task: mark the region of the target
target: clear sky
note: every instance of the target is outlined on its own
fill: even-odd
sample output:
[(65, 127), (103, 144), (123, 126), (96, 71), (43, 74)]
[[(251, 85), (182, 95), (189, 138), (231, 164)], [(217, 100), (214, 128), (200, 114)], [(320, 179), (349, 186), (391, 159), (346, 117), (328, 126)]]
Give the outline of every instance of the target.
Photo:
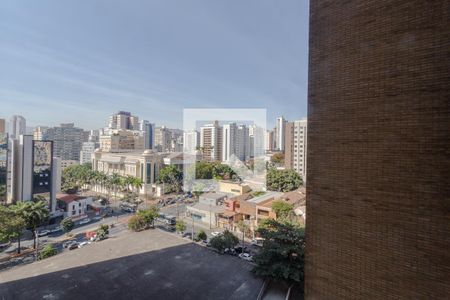
[(64, 122), (75, 122), (77, 126), (88, 129), (106, 126), (108, 116), (119, 110), (125, 110), (157, 124), (182, 128), (182, 108), (268, 108), (268, 126), (273, 126), (277, 116), (284, 115), (289, 121), (306, 116), (308, 46), (308, 0), (302, 0), (141, 0), (91, 0), (87, 1), (1, 0), (0, 5), (0, 118), (8, 118), (13, 114), (22, 114), (27, 120), (27, 125), (54, 125)]

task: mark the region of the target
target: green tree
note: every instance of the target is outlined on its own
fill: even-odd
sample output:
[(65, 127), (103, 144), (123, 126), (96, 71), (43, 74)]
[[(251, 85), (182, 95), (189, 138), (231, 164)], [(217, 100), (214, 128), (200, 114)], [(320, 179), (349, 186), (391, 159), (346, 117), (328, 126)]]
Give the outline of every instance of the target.
[(92, 170), (91, 164), (85, 164), (81, 165), (73, 165), (65, 168), (62, 174), (62, 191), (69, 193), (75, 193), (86, 184), (90, 184), (94, 173)]
[(272, 167), (267, 173), (266, 181), (268, 189), (274, 191), (288, 192), (296, 189), (300, 187), (302, 183), (301, 177), (298, 173), (293, 170), (278, 170)]
[(27, 201), (25, 202), (21, 201), (14, 204), (12, 208), (14, 212), (24, 220), (26, 225), (26, 229), (31, 231), (33, 236), (34, 244), (33, 248), (36, 249), (37, 227), (41, 225), (48, 220), (49, 213), (46, 202), (42, 201), (35, 202), (31, 201)]
[(232, 179), (236, 176), (238, 176), (236, 174), (230, 166), (218, 163), (214, 163), (213, 165), (212, 172), (213, 178), (221, 180), (228, 180)]
[(272, 203), (272, 208), (275, 213), (276, 213), (277, 217), (277, 219), (287, 219), (293, 211), (294, 206), (291, 204), (283, 200), (277, 200)]
[(173, 165), (169, 165), (160, 170), (159, 175), (157, 181), (158, 183), (168, 185), (165, 188), (167, 192), (176, 192), (176, 193), (180, 192), (183, 179), (183, 175), (181, 171), (175, 166)]
[(211, 163), (203, 161), (201, 161), (196, 163), (195, 172), (196, 173), (195, 176), (196, 179), (212, 179), (213, 177), (213, 166)]
[(145, 220), (146, 226), (147, 227), (151, 226), (154, 227), (154, 220), (158, 217), (159, 213), (159, 209), (155, 206), (152, 206), (144, 210), (139, 210), (137, 213), (137, 215), (141, 217)]
[(39, 253), (39, 258), (40, 260), (53, 256), (57, 254), (57, 250), (54, 246), (53, 244), (47, 244)]
[(102, 240), (106, 238), (106, 237), (109, 233), (109, 226), (105, 224), (101, 224), (103, 225), (100, 225), (96, 232), (98, 241), (99, 240)]
[(20, 244), (22, 233), (26, 226), (25, 220), (14, 212), (13, 210), (5, 206), (0, 205), (0, 242), (10, 242), (15, 239), (17, 239), (18, 245), (18, 254), (21, 250)]
[(184, 222), (185, 221), (179, 220), (177, 220), (176, 223), (176, 230), (179, 232), (184, 232), (186, 230), (186, 226)]
[(73, 229), (75, 225), (72, 219), (70, 218), (65, 218), (60, 222), (60, 226), (61, 226), (64, 232), (68, 233)]
[(220, 252), (223, 253), (223, 251), (227, 248), (231, 248), (235, 247), (238, 243), (239, 241), (237, 237), (227, 230), (221, 234), (212, 238), (210, 241), (211, 246), (216, 249)]
[(271, 156), (270, 161), (275, 164), (280, 165), (284, 164), (285, 154), (281, 152), (277, 152)]
[(124, 186), (124, 182), (119, 174), (115, 173), (113, 173), (109, 178), (109, 186), (113, 188), (114, 194), (114, 199), (117, 200), (117, 193), (118, 189), (122, 186)]
[(147, 222), (145, 218), (143, 216), (136, 214), (138, 215), (134, 215), (129, 219), (128, 226), (129, 229), (137, 232), (140, 231), (144, 230), (147, 226)]
[(252, 271), (259, 276), (276, 280), (283, 280), (290, 284), (298, 284), (303, 288), (304, 272), (304, 257), (305, 241), (304, 228), (288, 222), (280, 222), (276, 220), (268, 219), (264, 222), (264, 225), (259, 227), (257, 231), (264, 240), (263, 245), (259, 253), (254, 256), (253, 260), (257, 265)]
[(207, 240), (207, 236), (205, 232), (206, 231), (200, 230), (197, 234), (196, 240), (198, 241), (203, 240), (203, 241)]
[(245, 235), (249, 236), (250, 234), (250, 226), (247, 224), (246, 224), (244, 220), (240, 220), (237, 224), (237, 226), (241, 232), (242, 234), (242, 245), (244, 244), (245, 236)]

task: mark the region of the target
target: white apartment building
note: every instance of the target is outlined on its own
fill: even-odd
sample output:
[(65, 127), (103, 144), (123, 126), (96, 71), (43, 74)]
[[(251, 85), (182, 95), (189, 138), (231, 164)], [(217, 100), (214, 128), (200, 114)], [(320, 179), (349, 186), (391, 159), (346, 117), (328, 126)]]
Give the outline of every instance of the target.
[(10, 125), (9, 133), (9, 137), (12, 138), (19, 138), (20, 135), (25, 135), (26, 133), (26, 121), (24, 117), (19, 115), (13, 115), (10, 120), (9, 127)]
[(253, 158), (254, 157), (260, 157), (264, 156), (266, 148), (266, 139), (265, 132), (263, 128), (258, 126), (255, 124), (248, 126), (249, 144), (249, 156)]
[(236, 125), (236, 123), (231, 123), (223, 125), (222, 144), (222, 162), (230, 162), (233, 157), (238, 159), (244, 161), (248, 159), (250, 155), (250, 142), (249, 131), (246, 125)]
[(286, 123), (285, 150), (285, 167), (289, 169), (293, 169), (297, 171), (301, 176), (303, 181), (306, 182), (307, 164), (307, 119), (304, 119)]
[(93, 142), (85, 142), (82, 144), (82, 148), (80, 152), (80, 164), (91, 163), (94, 152), (99, 146), (99, 143)]
[(170, 152), (171, 146), (171, 134), (170, 129), (164, 126), (162, 126), (160, 127), (156, 127), (154, 133), (154, 143), (155, 149), (159, 152)]
[(283, 118), (285, 117), (280, 117), (276, 119), (276, 123), (274, 135), (275, 139), (275, 150), (282, 151), (284, 151), (284, 147), (285, 141), (284, 143), (285, 135), (285, 130), (286, 120)]
[(183, 152), (185, 152), (191, 154), (195, 153), (198, 149), (200, 145), (200, 136), (198, 131), (194, 130), (190, 131), (188, 131), (184, 132), (183, 137)]
[(204, 160), (209, 161), (222, 161), (222, 144), (223, 140), (222, 136), (223, 132), (223, 128), (219, 125), (218, 121), (213, 122), (215, 123), (205, 125), (200, 128), (200, 146), (203, 157)]

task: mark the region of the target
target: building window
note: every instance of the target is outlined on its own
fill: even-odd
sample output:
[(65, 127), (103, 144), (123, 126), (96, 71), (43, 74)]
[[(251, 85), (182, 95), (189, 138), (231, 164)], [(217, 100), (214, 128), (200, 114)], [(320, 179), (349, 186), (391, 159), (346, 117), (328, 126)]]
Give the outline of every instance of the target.
[(151, 164), (152, 163), (148, 162), (146, 168), (146, 183), (149, 184), (151, 183)]

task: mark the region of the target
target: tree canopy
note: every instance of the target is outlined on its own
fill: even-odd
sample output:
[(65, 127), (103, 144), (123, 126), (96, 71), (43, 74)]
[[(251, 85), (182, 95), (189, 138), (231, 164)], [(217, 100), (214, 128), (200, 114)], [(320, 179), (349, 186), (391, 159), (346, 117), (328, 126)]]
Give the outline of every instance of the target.
[(166, 191), (169, 192), (179, 192), (181, 189), (181, 187), (183, 179), (183, 174), (177, 167), (173, 165), (169, 165), (161, 169), (158, 176), (157, 181), (159, 184), (163, 183), (167, 185), (166, 187)]
[(239, 241), (237, 237), (229, 231), (227, 230), (226, 229), (223, 233), (217, 236), (213, 237), (210, 241), (211, 246), (220, 252), (222, 252), (227, 248), (232, 248), (237, 245)]
[(288, 192), (294, 190), (298, 188), (302, 185), (302, 180), (300, 176), (296, 171), (292, 170), (279, 170), (272, 168), (267, 172), (266, 183), (268, 189), (273, 191)]
[(293, 210), (294, 209), (294, 205), (287, 202), (283, 200), (277, 200), (272, 203), (272, 208), (275, 213), (276, 213), (277, 217), (277, 219), (284, 219), (288, 218), (290, 214)]
[(283, 280), (289, 283), (295, 283), (303, 286), (304, 274), (304, 259), (305, 241), (304, 228), (288, 222), (282, 222), (270, 219), (267, 219), (262, 226), (258, 228), (257, 232), (264, 240), (263, 245), (259, 253), (253, 257), (256, 264), (253, 270), (254, 273), (260, 276), (277, 280)]

